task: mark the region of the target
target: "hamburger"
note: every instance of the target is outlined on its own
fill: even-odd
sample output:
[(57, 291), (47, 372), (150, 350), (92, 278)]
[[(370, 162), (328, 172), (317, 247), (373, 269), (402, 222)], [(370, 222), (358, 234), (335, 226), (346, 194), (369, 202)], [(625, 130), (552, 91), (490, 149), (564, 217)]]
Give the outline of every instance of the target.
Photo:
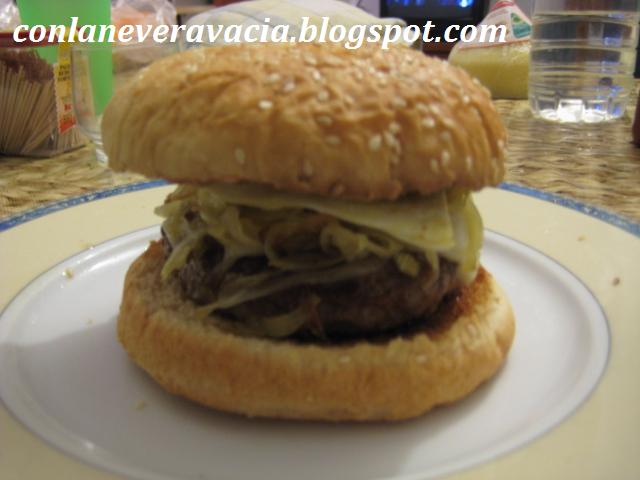
[(166, 390), (219, 410), (250, 416), (336, 421), (398, 420), (418, 416), (435, 406), (457, 401), (495, 374), (504, 361), (514, 336), (514, 315), (502, 289), (478, 263), (484, 230), (469, 192), (501, 181), (506, 133), (487, 91), (462, 70), (403, 47), (383, 50), (373, 44), (353, 51), (334, 44), (245, 44), (187, 51), (154, 63), (114, 96), (103, 117), (103, 141), (112, 168), (170, 180), (178, 186), (155, 211), (163, 218), (162, 235), (129, 267), (118, 320), (118, 338), (132, 359)]

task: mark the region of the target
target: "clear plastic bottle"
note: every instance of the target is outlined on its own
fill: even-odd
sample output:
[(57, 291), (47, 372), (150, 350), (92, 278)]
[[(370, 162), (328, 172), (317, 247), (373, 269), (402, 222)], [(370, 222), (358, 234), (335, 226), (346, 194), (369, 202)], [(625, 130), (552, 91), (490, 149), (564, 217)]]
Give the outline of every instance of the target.
[(534, 115), (550, 121), (595, 123), (614, 119), (623, 115), (634, 83), (633, 77), (638, 39), (639, 0), (537, 0), (534, 11), (529, 80), (529, 101)]

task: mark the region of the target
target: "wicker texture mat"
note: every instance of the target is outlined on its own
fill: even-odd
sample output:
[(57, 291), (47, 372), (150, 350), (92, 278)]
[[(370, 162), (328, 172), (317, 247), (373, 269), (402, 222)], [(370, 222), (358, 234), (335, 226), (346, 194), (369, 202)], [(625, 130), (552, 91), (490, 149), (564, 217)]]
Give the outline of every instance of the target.
[[(527, 102), (502, 100), (496, 102), (509, 132), (509, 152), (506, 181), (531, 187), (578, 200), (640, 222), (640, 149), (631, 144), (631, 120), (635, 109), (630, 107), (625, 118), (609, 123), (594, 125), (560, 125), (539, 121), (532, 118)], [(34, 159), (0, 156), (0, 219), (62, 199), (144, 180), (142, 176), (112, 172), (96, 161), (92, 147), (84, 147), (78, 150), (49, 159)]]
[(0, 219), (53, 202), (63, 200), (70, 197), (145, 180), (143, 176), (132, 174), (122, 174), (113, 172), (97, 161), (93, 147), (83, 147), (77, 150), (51, 158), (39, 159), (0, 156)]
[(574, 199), (612, 212), (640, 223), (640, 149), (632, 143), (631, 125), (635, 108), (629, 108), (625, 117), (616, 121), (599, 124), (554, 124), (532, 118), (527, 102), (521, 101), (498, 101), (497, 104), (509, 133), (509, 150), (506, 181), (524, 185)]

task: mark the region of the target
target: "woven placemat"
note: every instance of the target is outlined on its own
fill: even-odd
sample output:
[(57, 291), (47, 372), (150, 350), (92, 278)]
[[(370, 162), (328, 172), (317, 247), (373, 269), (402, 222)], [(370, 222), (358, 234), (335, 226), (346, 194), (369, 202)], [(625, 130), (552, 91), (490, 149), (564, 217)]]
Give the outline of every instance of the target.
[(612, 212), (640, 223), (640, 149), (633, 144), (631, 129), (636, 99), (634, 95), (632, 107), (628, 108), (625, 116), (615, 121), (597, 124), (558, 124), (534, 119), (526, 101), (497, 101), (497, 107), (502, 115), (509, 134), (506, 181), (524, 185), (574, 199)]
[[(506, 181), (531, 187), (578, 200), (623, 216), (640, 223), (640, 150), (631, 143), (631, 119), (635, 110), (635, 98), (625, 117), (617, 121), (594, 125), (560, 125), (533, 119), (526, 101), (500, 100), (496, 102), (509, 132), (509, 151)], [(114, 173), (98, 162), (92, 147), (84, 147), (78, 150), (49, 159), (32, 159), (0, 156), (0, 219), (53, 202), (86, 193), (98, 191), (144, 180), (140, 175)]]
[(145, 180), (141, 175), (115, 173), (97, 161), (93, 146), (87, 146), (55, 157), (42, 159), (11, 157), (0, 157), (0, 219), (53, 202), (63, 200), (73, 196), (94, 192)]

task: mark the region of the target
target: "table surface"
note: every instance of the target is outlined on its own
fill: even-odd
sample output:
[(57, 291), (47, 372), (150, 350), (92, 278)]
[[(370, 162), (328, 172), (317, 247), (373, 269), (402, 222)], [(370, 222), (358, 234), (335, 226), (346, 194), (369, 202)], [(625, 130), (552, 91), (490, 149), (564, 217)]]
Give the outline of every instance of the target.
[[(619, 215), (640, 224), (640, 149), (631, 144), (631, 126), (635, 108), (635, 95), (625, 116), (615, 121), (601, 124), (554, 124), (535, 119), (531, 115), (527, 102), (522, 100), (497, 100), (496, 104), (502, 115), (509, 134), (509, 142), (506, 181), (574, 199)], [(46, 204), (79, 195), (146, 180), (139, 175), (116, 173), (97, 162), (93, 148), (88, 146), (50, 159), (35, 159), (0, 156), (0, 220)]]

